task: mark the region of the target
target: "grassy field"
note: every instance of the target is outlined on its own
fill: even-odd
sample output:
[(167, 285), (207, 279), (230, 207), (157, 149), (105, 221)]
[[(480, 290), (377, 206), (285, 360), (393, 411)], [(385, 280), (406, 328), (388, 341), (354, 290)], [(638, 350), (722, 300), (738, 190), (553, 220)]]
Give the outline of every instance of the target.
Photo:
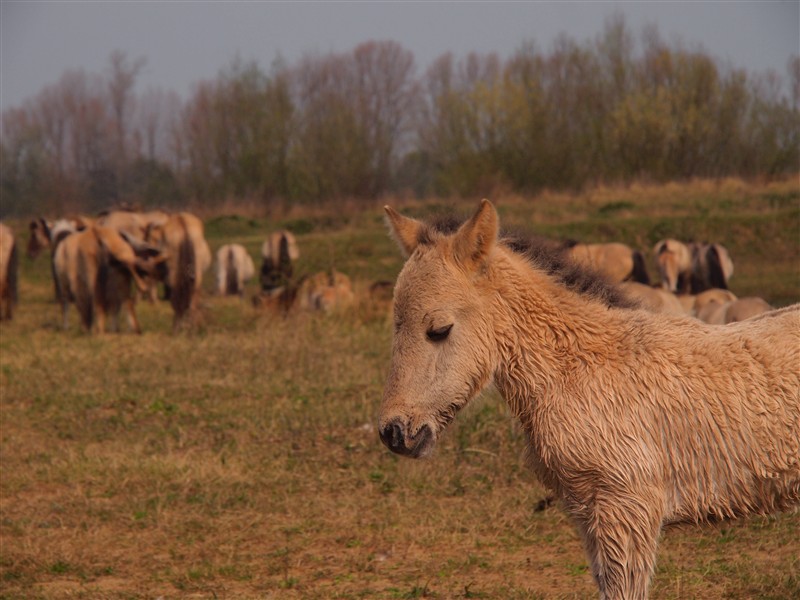
[[(597, 595), (577, 536), (560, 508), (536, 509), (546, 492), (524, 466), (524, 437), (500, 398), (491, 390), (461, 413), (430, 460), (412, 461), (394, 456), (380, 444), (374, 425), (389, 360), (391, 329), (385, 307), (371, 304), (365, 291), (372, 281), (394, 278), (402, 264), (376, 205), (333, 212), (302, 210), (271, 219), (244, 209), (239, 215), (204, 215), (211, 249), (232, 241), (241, 241), (255, 258), (266, 233), (281, 225), (296, 231), (302, 254), (296, 270), (306, 274), (334, 265), (355, 280), (360, 304), (338, 315), (294, 314), (285, 319), (256, 311), (248, 300), (204, 295), (201, 319), (193, 332), (171, 335), (171, 311), (165, 303), (137, 305), (144, 335), (126, 333), (92, 337), (80, 333), (74, 311), (70, 331), (61, 331), (46, 257), (21, 261), (20, 305), (13, 322), (0, 325), (0, 598), (591, 598)], [(739, 296), (760, 295), (778, 307), (800, 300), (800, 184), (795, 180), (763, 186), (732, 181), (596, 190), (584, 194), (495, 199), (504, 224), (556, 237), (623, 241), (647, 251), (663, 236), (719, 241), (728, 247), (737, 268), (730, 286)], [(784, 514), (696, 527), (671, 527), (664, 532), (652, 592), (653, 598), (800, 598), (800, 510)], [(477, 203), (398, 203), (405, 213), (421, 217), (450, 210), (467, 214)]]

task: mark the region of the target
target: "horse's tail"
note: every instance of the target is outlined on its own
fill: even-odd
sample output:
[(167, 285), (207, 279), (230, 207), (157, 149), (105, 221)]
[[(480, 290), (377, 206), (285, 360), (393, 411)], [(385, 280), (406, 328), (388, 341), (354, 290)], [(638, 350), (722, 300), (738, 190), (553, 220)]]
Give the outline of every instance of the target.
[[(86, 257), (83, 252), (78, 252), (77, 259), (77, 282), (76, 289), (73, 291), (75, 304), (83, 326), (87, 331), (91, 331), (94, 320), (94, 300), (91, 281), (90, 280), (90, 272)], [(103, 287), (104, 282), (101, 273), (102, 270), (98, 264), (98, 281), (95, 287), (95, 293), (100, 292), (99, 287)]]
[(229, 247), (227, 252), (226, 281), (226, 294), (230, 295), (239, 294), (238, 283), (238, 270), (233, 247)]
[(634, 250), (632, 254), (633, 266), (631, 275), (631, 279), (638, 282), (646, 285), (650, 285), (650, 280), (643, 254), (639, 250)]
[(727, 289), (727, 282), (725, 276), (721, 258), (718, 250), (716, 246), (712, 244), (708, 249), (706, 253), (706, 263), (708, 271), (708, 279), (711, 287), (722, 289)]
[[(51, 260), (50, 258), (51, 272), (54, 282), (55, 298), (58, 303), (61, 303), (69, 299), (63, 295), (67, 292), (61, 289), (58, 283), (58, 276), (56, 271), (55, 260), (56, 249), (60, 243), (70, 232), (60, 232), (57, 240), (51, 237), (51, 233), (49, 229), (47, 229), (47, 235), (51, 245)], [(48, 227), (45, 223), (42, 227)], [(44, 219), (40, 221), (44, 224)]]
[(182, 227), (182, 235), (178, 246), (176, 272), (170, 292), (170, 301), (175, 314), (175, 322), (179, 321), (184, 316), (191, 306), (197, 276), (195, 251), (185, 221), (179, 216)]
[(293, 274), (292, 260), (289, 248), (289, 239), (285, 233), (281, 235), (279, 246), (278, 263), (278, 267), (282, 284), (286, 285), (291, 281)]

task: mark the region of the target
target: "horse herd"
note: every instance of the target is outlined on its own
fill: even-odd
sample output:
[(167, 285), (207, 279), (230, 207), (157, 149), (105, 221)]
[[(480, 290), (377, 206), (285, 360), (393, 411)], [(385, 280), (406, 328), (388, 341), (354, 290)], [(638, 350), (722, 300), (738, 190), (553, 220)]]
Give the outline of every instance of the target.
[[(39, 217), (31, 222), (28, 255), (32, 257), (49, 247), (56, 297), (62, 309), (63, 328), (68, 328), (68, 306), (74, 302), (85, 330), (104, 332), (108, 315), (119, 329), (119, 314), (124, 308), (131, 330), (142, 332), (135, 311), (136, 294), (155, 301), (159, 281), (174, 311), (173, 330), (177, 330), (195, 311), (203, 277), (213, 262), (201, 219), (188, 212), (140, 211), (122, 209), (107, 211), (94, 218), (74, 217), (49, 221)], [(738, 298), (728, 290), (728, 282), (733, 273), (733, 263), (725, 247), (717, 243), (684, 243), (674, 239), (660, 240), (652, 250), (661, 284), (652, 286), (643, 253), (619, 242), (590, 244), (568, 241), (557, 245), (573, 262), (600, 273), (650, 311), (689, 315), (711, 324), (724, 324), (741, 320), (773, 309), (765, 300), (756, 297)], [(253, 298), (253, 305), (287, 313), (292, 307), (327, 311), (354, 303), (353, 285), (348, 276), (335, 270), (297, 278), (293, 267), (299, 256), (297, 241), (291, 232), (283, 230), (270, 233), (261, 248), (262, 265), (258, 277), (260, 293)], [(215, 289), (219, 295), (243, 295), (246, 283), (257, 275), (254, 262), (242, 244), (223, 244), (216, 252)], [(0, 223), (0, 317), (10, 319), (17, 300), (16, 279), (18, 258), (12, 230)]]
[(772, 310), (772, 306), (760, 297), (739, 298), (728, 289), (728, 282), (733, 274), (733, 263), (726, 248), (719, 243), (686, 243), (673, 239), (666, 239), (658, 242), (653, 249), (655, 265), (660, 277), (660, 285), (651, 285), (643, 254), (622, 243), (584, 244), (569, 242), (563, 245), (572, 260), (605, 276), (609, 282), (616, 284), (627, 295), (639, 302), (642, 307), (653, 312), (691, 315), (707, 323), (720, 325), (738, 321)]
[[(69, 306), (75, 304), (84, 331), (104, 333), (108, 319), (113, 320), (114, 329), (119, 329), (119, 315), (124, 309), (131, 331), (142, 333), (135, 309), (137, 295), (156, 301), (160, 282), (173, 310), (173, 332), (182, 328), (196, 312), (204, 275), (212, 265), (212, 252), (205, 238), (203, 221), (189, 212), (141, 211), (121, 209), (103, 212), (96, 217), (68, 217), (51, 221), (40, 217), (30, 221), (27, 254), (32, 260), (45, 250), (49, 250), (55, 297), (61, 308), (63, 328), (67, 330)], [(290, 231), (282, 230), (269, 234), (262, 247), (262, 264), (259, 276), (260, 292), (253, 300), (254, 305), (271, 307), (284, 313), (296, 306), (309, 309), (330, 310), (353, 300), (352, 284), (347, 276), (334, 270), (300, 278), (293, 277), (293, 265), (300, 255), (296, 240)], [(216, 292), (221, 295), (244, 295), (245, 283), (255, 277), (255, 266), (246, 249), (241, 244), (224, 244), (216, 253)], [(17, 300), (18, 245), (11, 228), (0, 223), (0, 316), (10, 320)]]

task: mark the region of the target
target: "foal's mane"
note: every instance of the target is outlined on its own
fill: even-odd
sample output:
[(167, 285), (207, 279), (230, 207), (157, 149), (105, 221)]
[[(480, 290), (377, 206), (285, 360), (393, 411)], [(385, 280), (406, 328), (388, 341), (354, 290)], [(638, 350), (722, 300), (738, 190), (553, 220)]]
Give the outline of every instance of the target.
[[(603, 304), (608, 307), (631, 309), (640, 307), (639, 303), (625, 295), (620, 289), (601, 274), (572, 260), (567, 253), (568, 244), (520, 231), (501, 232), (499, 243), (511, 251), (525, 258), (533, 268), (544, 272), (556, 282), (573, 292)], [(436, 218), (421, 229), (418, 238), (419, 245), (432, 245), (439, 235), (449, 235), (455, 233), (463, 222), (453, 216), (441, 216)]]

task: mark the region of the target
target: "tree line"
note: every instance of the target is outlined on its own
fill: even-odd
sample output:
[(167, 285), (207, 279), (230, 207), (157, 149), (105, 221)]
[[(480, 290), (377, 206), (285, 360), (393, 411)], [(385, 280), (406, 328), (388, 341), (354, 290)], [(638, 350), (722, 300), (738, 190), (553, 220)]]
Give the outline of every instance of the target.
[(158, 89), (136, 94), (136, 81), (145, 63), (116, 51), (101, 75), (71, 70), (25, 103), (3, 112), (0, 142), (0, 188), (3, 214), (62, 213), (72, 210), (93, 211), (126, 201), (144, 206), (213, 205), (227, 199), (256, 201), (268, 209), (287, 203), (324, 203), (346, 198), (372, 199), (389, 194), (478, 196), (500, 190), (531, 194), (544, 188), (578, 188), (600, 182), (658, 181), (696, 177), (777, 176), (800, 170), (800, 56), (789, 59), (785, 78), (773, 72), (752, 74), (714, 59), (704, 51), (664, 41), (653, 26), (643, 30), (638, 44), (621, 16), (610, 18), (598, 38), (581, 43), (563, 34), (547, 52), (529, 42), (505, 60), (494, 54), (442, 55), (419, 75), (412, 52), (393, 41), (368, 41), (347, 52), (305, 56), (293, 65), (277, 58), (269, 68), (236, 59), (213, 79), (197, 84), (188, 100)]

